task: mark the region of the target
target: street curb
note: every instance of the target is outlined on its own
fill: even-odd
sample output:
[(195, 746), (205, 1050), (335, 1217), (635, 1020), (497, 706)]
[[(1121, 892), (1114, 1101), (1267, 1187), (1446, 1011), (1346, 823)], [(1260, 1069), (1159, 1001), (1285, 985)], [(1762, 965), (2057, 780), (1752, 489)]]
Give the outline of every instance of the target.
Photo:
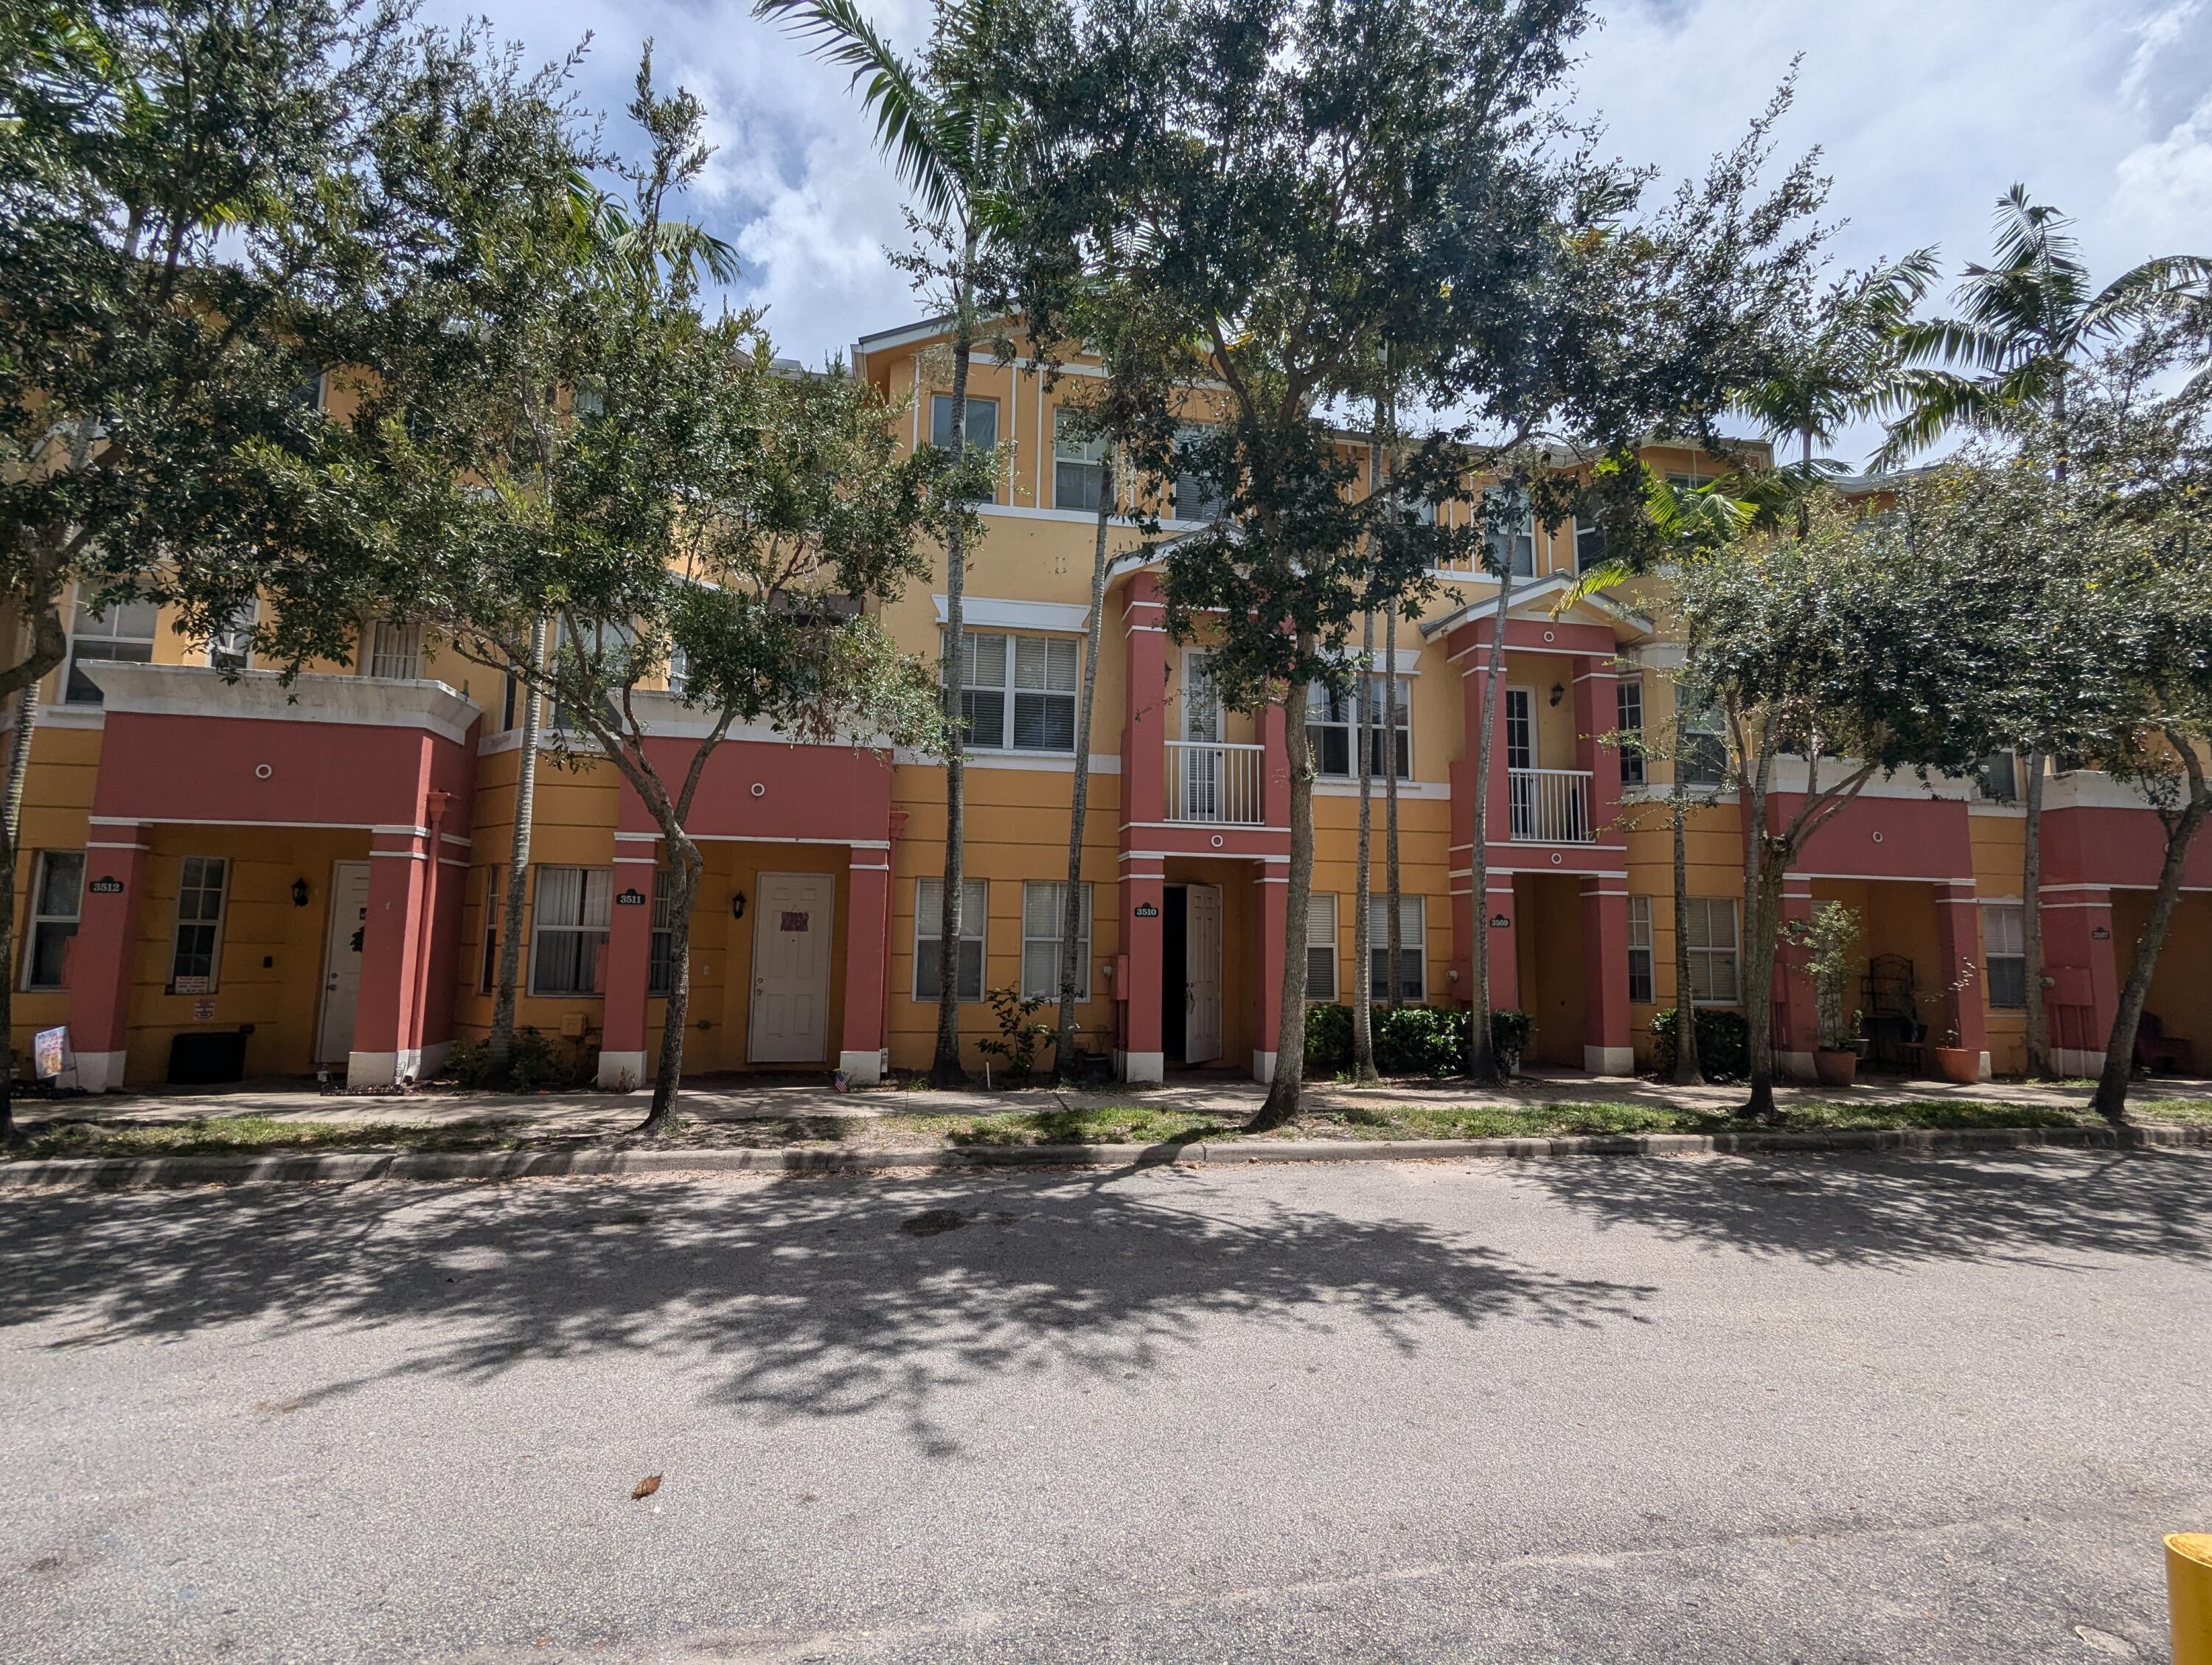
[(2039, 1147), (2161, 1149), (2212, 1146), (2212, 1127), (2139, 1126), (2124, 1127), (1842, 1130), (1823, 1133), (1664, 1133), (1435, 1140), (1249, 1141), (1139, 1146), (1066, 1145), (872, 1150), (720, 1148), (556, 1152), (364, 1152), (190, 1158), (68, 1159), (0, 1164), (0, 1190), (118, 1188), (293, 1182), (350, 1182), (374, 1180), (446, 1181), (713, 1173), (843, 1173), (908, 1170), (960, 1171), (1007, 1167), (1121, 1168), (1295, 1163), (1578, 1157), (1789, 1154), (1820, 1152), (1923, 1154)]

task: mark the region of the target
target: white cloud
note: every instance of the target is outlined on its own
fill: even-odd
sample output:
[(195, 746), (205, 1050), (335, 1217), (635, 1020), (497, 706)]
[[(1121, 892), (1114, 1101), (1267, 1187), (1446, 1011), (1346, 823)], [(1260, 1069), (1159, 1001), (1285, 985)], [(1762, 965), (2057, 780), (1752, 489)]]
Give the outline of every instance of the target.
[[(1835, 246), (1846, 265), (1936, 243), (1949, 270), (1986, 252), (1994, 199), (2015, 180), (2074, 215), (2093, 271), (2102, 278), (2152, 254), (2212, 246), (2212, 0), (1860, 0), (1844, 7), (1791, 0), (1601, 0), (1602, 24), (1587, 37), (1576, 96), (1583, 111), (1604, 114), (1618, 152), (1685, 176), (1732, 140), (1800, 53), (1801, 95), (1781, 135), (1789, 149), (1819, 146), (1835, 183), (1831, 214), (1847, 222)], [(651, 33), (665, 78), (687, 83), (708, 103), (720, 151), (692, 210), (738, 246), (745, 269), (736, 295), (769, 307), (780, 347), (812, 360), (913, 315), (917, 305), (882, 250), (904, 242), (900, 199), (842, 74), (810, 60), (800, 46), (729, 0), (477, 0), (498, 28), (550, 57), (590, 27), (598, 33), (584, 91), (612, 112), (628, 98), (639, 39)], [(920, 46), (928, 12), (923, 0), (878, 0), (868, 9), (902, 50)]]

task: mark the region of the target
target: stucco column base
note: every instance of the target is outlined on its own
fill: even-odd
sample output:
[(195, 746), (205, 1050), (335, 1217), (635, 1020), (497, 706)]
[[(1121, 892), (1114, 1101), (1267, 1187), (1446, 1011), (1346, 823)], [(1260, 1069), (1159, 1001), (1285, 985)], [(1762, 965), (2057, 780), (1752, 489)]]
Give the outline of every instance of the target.
[(1778, 1073), (1791, 1080), (1802, 1083), (1812, 1083), (1817, 1080), (1816, 1065), (1813, 1052), (1800, 1050), (1777, 1050), (1774, 1055)]
[(1264, 1085), (1271, 1083), (1274, 1074), (1278, 1054), (1274, 1050), (1255, 1050), (1251, 1055), (1251, 1073), (1255, 1082)]
[(127, 1053), (119, 1050), (105, 1052), (77, 1052), (74, 1054), (77, 1085), (88, 1092), (117, 1091), (124, 1086)]
[(1630, 1077), (1635, 1075), (1635, 1059), (1632, 1047), (1585, 1045), (1583, 1050), (1585, 1073), (1595, 1076)]
[(1164, 1076), (1164, 1054), (1160, 1051), (1121, 1051), (1115, 1054), (1117, 1073), (1124, 1082), (1163, 1082)]
[(845, 1050), (840, 1052), (837, 1068), (850, 1086), (872, 1086), (881, 1083), (888, 1071), (887, 1050)]
[(648, 1084), (647, 1054), (642, 1050), (612, 1050), (602, 1048), (599, 1054), (595, 1085), (602, 1090), (629, 1092)]
[(348, 1054), (347, 1084), (349, 1088), (388, 1087), (398, 1085), (404, 1080), (422, 1079), (424, 1055), (420, 1049), (408, 1048), (397, 1051), (352, 1051)]

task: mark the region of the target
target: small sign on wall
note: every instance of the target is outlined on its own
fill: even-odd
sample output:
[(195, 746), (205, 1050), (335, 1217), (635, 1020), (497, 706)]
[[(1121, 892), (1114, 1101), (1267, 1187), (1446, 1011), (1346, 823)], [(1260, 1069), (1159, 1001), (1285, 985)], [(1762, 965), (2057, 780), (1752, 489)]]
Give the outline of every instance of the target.
[(1510, 928), (1511, 922), (1510, 919), (1507, 915), (1502, 913), (1492, 915), (1488, 921), (1490, 927), (1495, 929)]
[(213, 979), (206, 976), (180, 976), (173, 979), (169, 992), (177, 994), (205, 994), (212, 992)]
[(1136, 905), (1133, 911), (1134, 917), (1141, 919), (1149, 919), (1159, 917), (1160, 910), (1157, 905), (1148, 902), (1143, 902)]
[(619, 893), (614, 898), (616, 905), (624, 907), (641, 907), (646, 904), (646, 896), (635, 888), (629, 888)]
[(123, 882), (111, 876), (105, 876), (91, 880), (87, 888), (91, 894), (105, 896), (120, 895), (125, 888)]
[(195, 1020), (203, 1021), (213, 1019), (216, 1014), (216, 1003), (212, 998), (201, 998), (195, 1000), (192, 1008), (192, 1016)]
[(795, 911), (785, 911), (781, 914), (779, 929), (783, 933), (805, 933), (811, 929), (811, 915), (805, 912)]

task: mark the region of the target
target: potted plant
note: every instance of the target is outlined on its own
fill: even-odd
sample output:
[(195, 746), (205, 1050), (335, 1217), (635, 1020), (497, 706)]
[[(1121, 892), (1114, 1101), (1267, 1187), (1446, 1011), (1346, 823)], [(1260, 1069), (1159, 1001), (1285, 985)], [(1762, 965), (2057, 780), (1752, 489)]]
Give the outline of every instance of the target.
[(1856, 911), (1832, 901), (1808, 921), (1790, 921), (1785, 933), (1788, 942), (1805, 952), (1807, 970), (1814, 987), (1818, 1040), (1814, 1059), (1817, 1078), (1823, 1086), (1846, 1087), (1855, 1083), (1860, 1011), (1853, 1009), (1845, 1016), (1844, 998), (1852, 974), (1852, 953), (1861, 936)]
[(1952, 1020), (1945, 1032), (1944, 1043), (1932, 1048), (1938, 1078), (1949, 1085), (1972, 1085), (1979, 1079), (1979, 1052), (1962, 1047), (1958, 1018), (1958, 1007), (1978, 979), (1978, 967), (1971, 961), (1962, 963), (1962, 975), (1947, 987), (1947, 1008)]

